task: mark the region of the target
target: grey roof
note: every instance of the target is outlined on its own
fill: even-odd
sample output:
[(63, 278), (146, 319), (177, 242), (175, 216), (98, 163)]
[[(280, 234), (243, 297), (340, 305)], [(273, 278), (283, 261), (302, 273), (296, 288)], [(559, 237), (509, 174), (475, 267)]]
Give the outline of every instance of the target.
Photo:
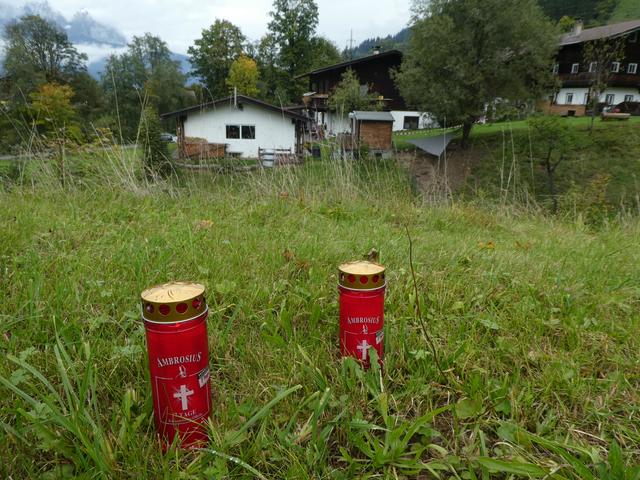
[(456, 134), (454, 133), (446, 133), (446, 134), (434, 137), (423, 138), (412, 140), (407, 141), (429, 154), (440, 157), (451, 141), (455, 138)]
[(243, 95), (236, 95), (235, 100), (233, 95), (228, 97), (223, 98), (210, 102), (182, 109), (177, 111), (161, 114), (160, 117), (165, 119), (176, 116), (187, 114), (191, 112), (207, 110), (211, 108), (215, 109), (217, 106), (226, 104), (233, 105), (234, 101), (240, 105), (243, 103), (249, 103), (299, 120), (308, 120), (308, 117), (294, 112), (286, 107), (279, 107), (257, 99)]
[(355, 65), (372, 61), (377, 61), (383, 58), (391, 56), (397, 56), (401, 60), (404, 54), (399, 50), (390, 50), (370, 55), (328, 66), (297, 76), (296, 78), (300, 78), (333, 70), (338, 70)]
[(573, 31), (562, 36), (560, 43), (561, 46), (576, 44), (600, 39), (620, 36), (634, 31), (640, 29), (640, 19), (639, 19), (598, 27), (585, 29), (577, 36)]
[(390, 122), (394, 122), (394, 117), (389, 112), (369, 111), (354, 111), (352, 115), (355, 120), (362, 121), (373, 121)]

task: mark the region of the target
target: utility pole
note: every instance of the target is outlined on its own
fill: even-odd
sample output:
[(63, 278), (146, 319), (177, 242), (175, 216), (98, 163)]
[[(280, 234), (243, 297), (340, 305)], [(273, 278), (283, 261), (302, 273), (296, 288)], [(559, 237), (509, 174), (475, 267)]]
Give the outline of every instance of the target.
[(353, 29), (351, 29), (350, 32), (349, 50), (350, 56), (350, 60), (353, 60), (353, 42), (354, 44), (353, 35)]

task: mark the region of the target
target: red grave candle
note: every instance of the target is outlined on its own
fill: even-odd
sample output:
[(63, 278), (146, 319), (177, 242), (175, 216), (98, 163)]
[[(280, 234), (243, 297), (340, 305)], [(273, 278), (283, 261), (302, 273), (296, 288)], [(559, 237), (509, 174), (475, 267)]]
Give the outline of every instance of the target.
[(206, 423), (210, 414), (211, 406), (210, 377), (206, 320), (208, 311), (204, 296), (205, 288), (199, 284), (183, 282), (172, 282), (147, 289), (142, 294), (142, 313), (146, 334), (155, 423), (164, 451), (178, 436), (177, 443), (180, 448), (198, 448), (207, 442)]
[(339, 278), (340, 342), (341, 356), (350, 356), (359, 360), (366, 369), (370, 366), (369, 349), (375, 347), (381, 364), (384, 353), (383, 349), (384, 341), (384, 297), (386, 285), (385, 268), (381, 265), (366, 261), (359, 261), (344, 264), (339, 267)]

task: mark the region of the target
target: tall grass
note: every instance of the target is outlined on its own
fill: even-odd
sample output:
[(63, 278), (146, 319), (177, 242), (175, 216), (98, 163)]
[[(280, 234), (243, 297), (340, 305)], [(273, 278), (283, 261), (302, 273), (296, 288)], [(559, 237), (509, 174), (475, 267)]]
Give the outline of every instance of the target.
[[(0, 474), (6, 478), (419, 478), (638, 478), (640, 434), (637, 421), (638, 387), (637, 362), (640, 295), (640, 226), (635, 218), (588, 225), (578, 217), (548, 218), (529, 208), (487, 201), (426, 203), (412, 187), (408, 174), (393, 162), (312, 161), (300, 166), (222, 175), (178, 171), (168, 180), (150, 181), (142, 175), (136, 150), (110, 146), (68, 156), (68, 180), (63, 187), (49, 158), (29, 159), (22, 180), (5, 183), (0, 196), (0, 354), (7, 360), (0, 363)], [(160, 452), (154, 433), (143, 329), (137, 308), (139, 292), (149, 285), (173, 279), (201, 280), (207, 287), (211, 312), (208, 322), (214, 402), (208, 447), (199, 452)], [(390, 272), (386, 306), (385, 367), (363, 371), (355, 361), (339, 359), (337, 345), (336, 265), (365, 255), (373, 246)], [(414, 312), (419, 303), (447, 376), (440, 374)], [(413, 238), (417, 296), (408, 261), (407, 226)], [(505, 156), (505, 184), (511, 192), (514, 184)]]

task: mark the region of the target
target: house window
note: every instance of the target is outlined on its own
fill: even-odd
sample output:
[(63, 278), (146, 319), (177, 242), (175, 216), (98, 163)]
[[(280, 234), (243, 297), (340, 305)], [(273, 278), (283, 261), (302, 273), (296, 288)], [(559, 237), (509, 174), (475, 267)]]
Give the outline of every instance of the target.
[(242, 135), (242, 139), (255, 139), (255, 126), (244, 125), (241, 127)]
[(579, 71), (579, 63), (574, 63), (573, 65), (572, 63), (571, 73), (573, 74), (577, 74)]
[(629, 35), (629, 42), (632, 43), (637, 43), (638, 39), (638, 31), (636, 31)]
[(620, 62), (612, 62), (611, 71), (611, 72), (616, 73), (618, 73), (620, 70)]
[(633, 102), (634, 100), (634, 95), (625, 95), (624, 100), (626, 102)]
[(589, 72), (592, 73), (596, 72), (597, 68), (597, 62), (591, 62), (589, 66)]
[(255, 126), (251, 125), (226, 125), (226, 139), (255, 139)]
[(240, 137), (240, 126), (238, 125), (227, 125), (226, 128), (226, 138), (229, 139), (239, 139)]
[(637, 63), (630, 63), (628, 64), (627, 73), (632, 74), (636, 74), (637, 72)]
[(573, 102), (573, 93), (567, 93), (566, 95), (565, 104), (572, 104)]
[(419, 117), (417, 116), (404, 116), (403, 127), (403, 129), (410, 130), (415, 130), (419, 128)]
[(554, 75), (558, 75), (559, 71), (559, 65), (557, 62), (555, 65), (554, 63), (553, 69), (553, 73)]
[(588, 105), (589, 103), (589, 93), (585, 93), (584, 95), (584, 99), (583, 101), (584, 105)]
[(607, 94), (606, 97), (605, 101), (607, 105), (613, 105), (615, 101), (615, 94)]

